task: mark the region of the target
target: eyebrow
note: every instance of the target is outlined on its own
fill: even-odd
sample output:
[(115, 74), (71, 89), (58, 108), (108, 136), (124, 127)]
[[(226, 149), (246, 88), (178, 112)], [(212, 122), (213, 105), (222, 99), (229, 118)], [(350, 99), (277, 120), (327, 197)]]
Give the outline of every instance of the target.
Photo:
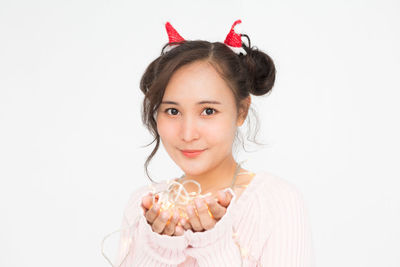
[[(204, 100), (196, 103), (199, 105), (204, 104), (221, 104), (221, 103), (217, 101), (208, 100)], [(161, 104), (171, 104), (179, 106), (179, 103), (172, 101), (162, 101)]]

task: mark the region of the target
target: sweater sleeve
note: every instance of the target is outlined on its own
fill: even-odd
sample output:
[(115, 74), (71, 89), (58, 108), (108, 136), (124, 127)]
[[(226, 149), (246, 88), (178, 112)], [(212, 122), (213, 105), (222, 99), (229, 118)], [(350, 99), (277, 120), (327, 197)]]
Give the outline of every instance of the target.
[(240, 267), (239, 263), (241, 262), (241, 256), (239, 248), (235, 243), (233, 239), (233, 228), (232, 228), (234, 216), (236, 195), (232, 189), (228, 188), (224, 191), (230, 191), (233, 196), (224, 216), (219, 220), (213, 228), (203, 232), (192, 232), (191, 230), (187, 230), (186, 234), (188, 237), (190, 247), (186, 249), (186, 254), (196, 259), (197, 266), (201, 267), (220, 266)]
[(171, 236), (163, 235), (153, 232), (144, 215), (144, 210), (142, 207), (142, 197), (146, 195), (150, 190), (144, 190), (142, 188), (133, 193), (125, 209), (121, 227), (120, 241), (115, 266), (121, 267), (144, 266), (167, 267), (176, 266), (185, 260), (184, 249), (188, 246), (184, 236)]
[(269, 218), (273, 218), (271, 234), (264, 244), (262, 250), (262, 254), (260, 260), (261, 266), (266, 267), (314, 267), (312, 236), (307, 209), (301, 192), (293, 185), (285, 181), (281, 181), (277, 185), (274, 190), (270, 190), (265, 205), (268, 209)]

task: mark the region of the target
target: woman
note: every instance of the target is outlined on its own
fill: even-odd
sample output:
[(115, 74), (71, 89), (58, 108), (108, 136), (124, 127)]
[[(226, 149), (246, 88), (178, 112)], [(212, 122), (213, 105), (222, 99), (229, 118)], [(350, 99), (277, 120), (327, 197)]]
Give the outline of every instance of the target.
[[(125, 210), (117, 266), (261, 266), (276, 267), (313, 266), (312, 243), (307, 211), (301, 194), (296, 187), (285, 180), (264, 171), (257, 174), (243, 168), (234, 159), (232, 149), (239, 127), (245, 122), (251, 103), (251, 95), (259, 96), (269, 93), (275, 82), (275, 67), (271, 58), (263, 52), (251, 47), (249, 36), (235, 33), (234, 28), (240, 20), (234, 23), (224, 42), (192, 41), (184, 40), (168, 22), (166, 26), (170, 41), (163, 49), (161, 55), (150, 64), (142, 77), (140, 86), (145, 96), (143, 104), (143, 121), (155, 138), (156, 146), (145, 163), (146, 173), (148, 164), (158, 149), (160, 140), (171, 158), (185, 174), (175, 182), (194, 180), (200, 184), (202, 195), (209, 193), (207, 198), (197, 197), (194, 203), (186, 206), (187, 215), (183, 216), (177, 212), (173, 213), (169, 210), (160, 211), (162, 203), (154, 202), (148, 187), (141, 187), (133, 193)], [(195, 184), (187, 184), (188, 191), (196, 191)], [(248, 45), (241, 41), (242, 36), (247, 37)], [(245, 53), (237, 52), (242, 48)], [(169, 52), (163, 51), (168, 46)]]

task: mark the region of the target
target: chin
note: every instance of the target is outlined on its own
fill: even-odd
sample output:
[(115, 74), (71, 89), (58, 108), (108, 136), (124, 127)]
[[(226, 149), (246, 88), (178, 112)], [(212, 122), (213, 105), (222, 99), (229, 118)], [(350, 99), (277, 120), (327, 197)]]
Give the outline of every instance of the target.
[(201, 160), (197, 165), (194, 161), (193, 163), (181, 162), (181, 164), (178, 164), (179, 166), (186, 175), (195, 176), (199, 175), (205, 172), (209, 169), (209, 165), (207, 164), (201, 164)]

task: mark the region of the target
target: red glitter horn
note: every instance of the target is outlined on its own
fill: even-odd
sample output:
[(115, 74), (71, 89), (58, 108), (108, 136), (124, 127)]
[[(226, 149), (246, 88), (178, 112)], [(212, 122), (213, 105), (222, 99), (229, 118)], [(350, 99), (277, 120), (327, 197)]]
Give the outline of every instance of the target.
[(232, 47), (242, 47), (241, 35), (236, 33), (235, 34), (234, 27), (241, 22), (240, 18), (239, 20), (236, 20), (232, 26), (228, 34), (225, 39), (224, 43)]
[(166, 22), (165, 26), (166, 28), (167, 33), (169, 38), (169, 43), (176, 42), (181, 42), (186, 40), (174, 29), (170, 23), (171, 22)]

